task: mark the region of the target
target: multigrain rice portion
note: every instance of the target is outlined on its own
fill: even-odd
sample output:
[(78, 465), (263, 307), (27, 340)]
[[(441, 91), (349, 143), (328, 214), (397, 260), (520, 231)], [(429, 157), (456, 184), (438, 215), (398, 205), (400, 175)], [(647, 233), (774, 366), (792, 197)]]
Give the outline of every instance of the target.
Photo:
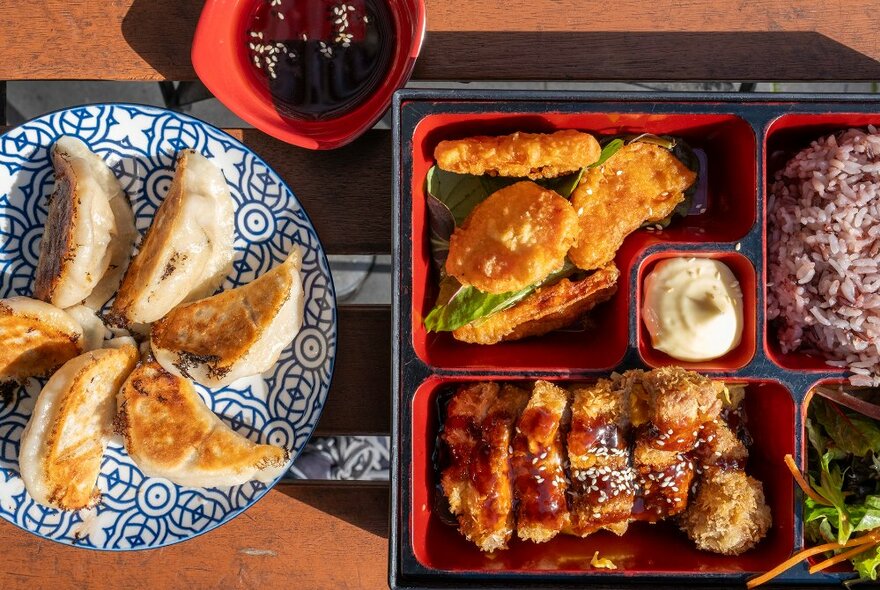
[(846, 368), (852, 372), (850, 380), (853, 385), (880, 385), (880, 268), (877, 263), (880, 249), (880, 137), (876, 129), (870, 125), (867, 130), (853, 129), (819, 139), (793, 157), (781, 171), (777, 172), (770, 187), (768, 202), (768, 319), (777, 321), (779, 343), (784, 353), (795, 349), (818, 351), (826, 357), (829, 365)]

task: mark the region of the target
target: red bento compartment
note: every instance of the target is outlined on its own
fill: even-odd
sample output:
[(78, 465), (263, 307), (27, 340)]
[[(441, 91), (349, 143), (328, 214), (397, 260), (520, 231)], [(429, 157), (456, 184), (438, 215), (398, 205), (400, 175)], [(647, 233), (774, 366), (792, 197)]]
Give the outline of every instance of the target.
[[(765, 133), (763, 170), (769, 196), (769, 187), (772, 183), (774, 174), (797, 152), (806, 147), (814, 140), (826, 135), (854, 127), (863, 128), (870, 124), (880, 127), (880, 114), (862, 113), (793, 113), (780, 116), (769, 125)], [(826, 360), (820, 353), (796, 352), (783, 353), (772, 322), (765, 322), (764, 331), (765, 351), (769, 359), (781, 367), (792, 370), (806, 372), (828, 372), (837, 370), (826, 364)], [(767, 199), (766, 197), (762, 213), (763, 225), (765, 271), (764, 284), (767, 285)], [(771, 286), (766, 286), (764, 301), (766, 318), (767, 300)]]
[[(500, 366), (511, 369), (566, 370), (609, 370), (624, 357), (628, 346), (630, 271), (633, 260), (644, 247), (660, 243), (692, 243), (737, 240), (746, 235), (756, 221), (756, 137), (749, 123), (733, 114), (560, 113), (513, 115), (506, 113), (448, 114), (426, 116), (417, 126), (413, 139), (412, 216), (412, 318), (413, 346), (418, 356), (431, 367), (487, 369)], [(649, 133), (675, 135), (706, 152), (708, 163), (708, 204), (704, 213), (676, 220), (669, 229), (658, 231), (637, 231), (628, 237), (615, 260), (621, 271), (618, 292), (610, 301), (598, 306), (590, 313), (587, 331), (558, 331), (541, 337), (486, 346), (458, 342), (448, 333), (426, 333), (422, 321), (433, 306), (437, 292), (437, 282), (431, 263), (425, 200), (425, 177), (433, 162), (433, 149), (442, 140), (482, 134), (495, 135), (517, 131), (544, 132), (568, 128), (582, 129), (600, 135)]]
[[(756, 271), (751, 261), (740, 253), (732, 252), (665, 251), (650, 255), (643, 260), (640, 266), (636, 297), (636, 320), (638, 324), (638, 348), (642, 360), (651, 367), (659, 367), (672, 365), (681, 366), (692, 370), (709, 371), (732, 371), (742, 368), (752, 360), (756, 351), (756, 306), (757, 292)], [(678, 257), (691, 258), (708, 258), (718, 260), (729, 267), (739, 282), (743, 296), (743, 330), (740, 344), (722, 357), (708, 361), (690, 362), (675, 359), (664, 353), (653, 348), (649, 332), (642, 318), (642, 306), (644, 283), (645, 278), (661, 260)]]
[[(412, 402), (413, 419), (412, 460), (409, 476), (412, 501), (409, 511), (411, 538), (402, 541), (409, 543), (418, 562), (426, 568), (452, 572), (508, 573), (558, 573), (610, 575), (722, 574), (764, 572), (789, 557), (794, 546), (793, 481), (783, 462), (784, 455), (794, 451), (795, 440), (794, 423), (795, 407), (789, 391), (779, 382), (768, 380), (730, 380), (748, 383), (745, 406), (749, 429), (754, 441), (750, 450), (749, 473), (762, 481), (773, 519), (771, 530), (758, 547), (740, 557), (728, 557), (699, 551), (685, 535), (669, 522), (659, 524), (633, 523), (622, 538), (604, 531), (583, 539), (562, 535), (547, 543), (535, 544), (513, 539), (508, 550), (484, 554), (440, 518), (435, 507), (438, 479), (432, 459), (438, 431), (438, 396), (447, 386), (474, 381), (472, 377), (431, 377), (416, 390)], [(596, 550), (619, 566), (615, 571), (592, 569), (589, 563)], [(496, 376), (485, 380), (503, 380)]]
[[(801, 457), (800, 468), (802, 473), (807, 477), (808, 455), (810, 448), (809, 438), (806, 430), (807, 418), (809, 406), (815, 394), (814, 389), (819, 386), (830, 386), (835, 387), (839, 386), (850, 387), (849, 383), (845, 380), (839, 379), (825, 379), (816, 382), (809, 387), (805, 396), (800, 410), (801, 414), (802, 434), (800, 442), (801, 448)], [(854, 572), (851, 562), (848, 560), (823, 570), (824, 573), (845, 573)], [(807, 563), (811, 566), (815, 565), (826, 559), (827, 555), (821, 554), (807, 559)], [(817, 544), (806, 540), (805, 531), (802, 532), (804, 548), (808, 548)]]

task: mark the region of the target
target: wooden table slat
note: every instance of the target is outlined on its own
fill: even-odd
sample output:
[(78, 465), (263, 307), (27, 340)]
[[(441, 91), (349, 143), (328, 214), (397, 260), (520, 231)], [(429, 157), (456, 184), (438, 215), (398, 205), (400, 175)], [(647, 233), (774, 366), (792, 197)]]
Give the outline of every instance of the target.
[(43, 540), (4, 521), (0, 521), (0, 577), (4, 590), (31, 590), (35, 588), (146, 589), (186, 588), (387, 588), (387, 540), (389, 516), (389, 494), (387, 485), (348, 485), (284, 483), (277, 486), (255, 505), (232, 521), (208, 533), (186, 542), (157, 550), (134, 552), (102, 552), (85, 550)]
[[(880, 78), (880, 45), (875, 41), (880, 15), (874, 0), (850, 0), (832, 5), (822, 0), (757, 0), (709, 3), (702, 0), (621, 0), (584, 6), (580, 0), (537, 0), (518, 4), (514, 11), (505, 1), (483, 2), (476, 6), (469, 0), (428, 0), (427, 37), (414, 77), (424, 79), (499, 80), (517, 79), (690, 80), (875, 80)], [(110, 3), (88, 0), (0, 2), (0, 79), (190, 80), (195, 78), (189, 56), (190, 45), (203, 2), (196, 0), (118, 0)]]
[(389, 434), (391, 415), (391, 382), (390, 365), (391, 311), (389, 306), (340, 306), (338, 320), (339, 337), (337, 362), (330, 392), (315, 434), (321, 436), (347, 434)]

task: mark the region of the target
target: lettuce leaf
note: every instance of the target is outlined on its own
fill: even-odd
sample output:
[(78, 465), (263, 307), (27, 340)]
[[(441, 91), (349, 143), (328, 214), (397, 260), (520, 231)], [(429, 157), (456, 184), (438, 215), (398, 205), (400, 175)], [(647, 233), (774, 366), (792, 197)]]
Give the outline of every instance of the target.
[(830, 502), (837, 513), (837, 541), (842, 544), (848, 541), (854, 530), (850, 513), (846, 504), (843, 489), (843, 474), (839, 466), (831, 463), (836, 457), (835, 453), (827, 452), (821, 457), (819, 482), (814, 477), (810, 476), (812, 487), (823, 497)]
[(462, 286), (454, 278), (447, 276), (441, 282), (438, 302), (425, 319), (424, 324), (428, 332), (452, 331), (481, 318), (511, 307), (535, 291), (543, 284), (550, 284), (577, 271), (571, 263), (567, 262), (560, 270), (550, 275), (543, 281), (521, 290), (500, 294), (490, 294), (482, 292), (470, 286)]
[(822, 426), (838, 450), (857, 456), (865, 456), (869, 451), (873, 451), (875, 455), (880, 453), (880, 428), (874, 420), (848, 410), (817, 396), (811, 404), (812, 416)]
[(876, 581), (878, 578), (878, 569), (880, 569), (880, 546), (877, 546), (866, 552), (855, 556), (851, 560), (860, 580), (869, 580)]

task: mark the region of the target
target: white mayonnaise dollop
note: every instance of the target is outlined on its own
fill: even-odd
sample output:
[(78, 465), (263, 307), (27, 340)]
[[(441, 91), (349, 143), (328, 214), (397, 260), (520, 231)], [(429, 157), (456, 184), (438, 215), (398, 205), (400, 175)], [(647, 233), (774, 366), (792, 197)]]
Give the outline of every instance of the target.
[(644, 280), (642, 315), (651, 337), (653, 347), (676, 359), (686, 361), (703, 361), (719, 358), (736, 347), (741, 341), (743, 325), (742, 293), (739, 283), (728, 266), (716, 260), (705, 258), (673, 258), (660, 261)]

